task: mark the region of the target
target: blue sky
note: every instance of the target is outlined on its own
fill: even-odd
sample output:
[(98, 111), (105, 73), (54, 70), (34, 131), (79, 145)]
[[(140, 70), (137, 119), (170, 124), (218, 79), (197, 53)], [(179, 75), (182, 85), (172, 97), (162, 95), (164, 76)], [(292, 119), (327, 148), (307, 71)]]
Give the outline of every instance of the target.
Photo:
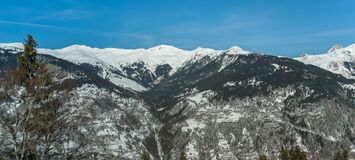
[(294, 57), (302, 53), (322, 53), (335, 44), (346, 46), (355, 42), (355, 0), (349, 0), (114, 0), (30, 0), (2, 0), (0, 7), (0, 42), (15, 42), (22, 41), (26, 34), (32, 34), (43, 48), (60, 48), (73, 44), (82, 44), (97, 47), (144, 48), (148, 48), (160, 44), (166, 44), (185, 49), (193, 49), (200, 46), (218, 49), (226, 49), (234, 45), (238, 45), (247, 50)]

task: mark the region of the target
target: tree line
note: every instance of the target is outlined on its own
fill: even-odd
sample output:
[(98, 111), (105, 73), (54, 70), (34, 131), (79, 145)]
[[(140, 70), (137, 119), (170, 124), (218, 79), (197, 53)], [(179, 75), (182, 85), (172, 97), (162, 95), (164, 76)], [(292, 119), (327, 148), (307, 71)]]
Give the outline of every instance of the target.
[[(308, 158), (307, 157), (307, 152), (303, 151), (299, 146), (295, 146), (295, 147), (288, 148), (282, 147), (279, 152), (278, 160), (312, 160)], [(350, 160), (349, 151), (345, 150), (340, 150), (338, 151), (337, 151), (333, 158), (335, 160)], [(141, 155), (141, 160), (151, 160), (149, 153), (145, 150), (144, 150)], [(177, 156), (177, 160), (187, 160), (188, 158), (185, 152), (183, 150), (178, 158)], [(274, 160), (265, 155), (266, 154), (262, 154), (258, 156), (257, 160)]]
[[(295, 147), (288, 148), (282, 147), (280, 151), (279, 152), (279, 157), (278, 155), (279, 160), (309, 160), (311, 159), (307, 157), (307, 152), (303, 151), (299, 146), (295, 146)], [(340, 150), (338, 151), (337, 151), (333, 158), (335, 160), (349, 160), (350, 156), (349, 155), (349, 151), (345, 150)], [(264, 154), (261, 154), (260, 156), (259, 154), (258, 160), (273, 160)]]

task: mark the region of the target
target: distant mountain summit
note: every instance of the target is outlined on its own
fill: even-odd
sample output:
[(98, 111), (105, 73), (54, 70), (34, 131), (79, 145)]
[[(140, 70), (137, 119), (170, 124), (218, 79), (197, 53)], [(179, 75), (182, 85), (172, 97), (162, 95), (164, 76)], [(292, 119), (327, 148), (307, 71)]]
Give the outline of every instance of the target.
[(177, 48), (173, 46), (167, 45), (160, 45), (147, 49), (149, 52), (156, 53), (161, 53), (159, 52), (166, 53), (175, 53), (184, 52), (184, 50)]
[(328, 53), (317, 55), (305, 55), (295, 58), (295, 59), (305, 63), (307, 64), (311, 64), (317, 66), (334, 73), (340, 74), (345, 77), (348, 78), (355, 79), (355, 44), (349, 46), (344, 48), (339, 45), (336, 45), (329, 49)]

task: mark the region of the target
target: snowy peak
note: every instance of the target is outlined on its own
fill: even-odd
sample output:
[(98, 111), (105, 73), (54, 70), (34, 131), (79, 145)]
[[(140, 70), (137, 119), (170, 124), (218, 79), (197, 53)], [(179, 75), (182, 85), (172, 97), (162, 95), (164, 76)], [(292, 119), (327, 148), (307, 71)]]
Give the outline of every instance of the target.
[(18, 48), (22, 49), (24, 47), (23, 43), (17, 42), (15, 43), (0, 43), (0, 48), (5, 48), (3, 49), (12, 48)]
[(229, 48), (226, 52), (228, 54), (248, 54), (251, 52), (243, 50), (241, 47), (237, 46), (233, 46)]
[(335, 52), (335, 51), (343, 49), (343, 47), (337, 44), (338, 45), (335, 45), (328, 50), (328, 52)]
[(306, 64), (311, 64), (319, 67), (334, 73), (343, 75), (344, 77), (352, 79), (355, 79), (355, 45), (351, 45), (345, 48), (344, 48), (339, 45), (334, 45), (327, 53), (316, 55), (306, 55), (295, 58), (296, 59)]
[(244, 51), (241, 47), (237, 46), (233, 46), (229, 48), (228, 51), (232, 51), (239, 52), (237, 51), (241, 52), (239, 51)]
[(61, 49), (60, 50), (74, 51), (79, 50), (91, 50), (96, 49), (89, 46), (84, 45), (74, 44), (75, 45), (71, 45)]
[(347, 47), (345, 49), (351, 52), (352, 52), (352, 53), (355, 57), (355, 44), (351, 44), (353, 45), (350, 45)]
[(338, 56), (341, 55), (339, 56), (343, 56), (350, 57), (348, 56), (355, 57), (355, 44), (351, 44), (353, 45), (350, 45), (346, 47), (345, 48), (339, 45), (336, 45), (332, 47), (332, 48), (328, 50), (328, 54), (334, 54)]
[(193, 54), (200, 55), (214, 55), (219, 53), (222, 51), (216, 50), (209, 48), (197, 47), (199, 48), (197, 48), (191, 52), (193, 52)]
[(173, 46), (167, 45), (160, 45), (147, 49), (147, 51), (155, 53), (166, 53), (173, 52), (171, 53), (181, 52), (185, 52), (184, 50), (177, 48)]
[(22, 51), (23, 51), (24, 46), (23, 43), (18, 42), (16, 43), (0, 43), (0, 48), (8, 50), (11, 50), (11, 52), (16, 53)]

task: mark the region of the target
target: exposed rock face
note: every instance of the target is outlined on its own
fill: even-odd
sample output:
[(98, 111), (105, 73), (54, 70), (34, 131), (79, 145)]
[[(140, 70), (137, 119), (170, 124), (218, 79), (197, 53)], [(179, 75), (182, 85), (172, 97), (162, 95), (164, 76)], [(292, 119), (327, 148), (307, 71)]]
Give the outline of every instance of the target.
[(81, 152), (83, 158), (114, 159), (120, 158), (125, 159), (138, 159), (141, 152), (144, 148), (142, 143), (147, 135), (154, 132), (154, 128), (157, 128), (156, 124), (159, 124), (149, 112), (147, 107), (141, 101), (131, 98), (125, 98), (107, 90), (99, 88), (93, 85), (85, 85), (74, 89), (74, 95), (67, 104), (71, 109), (68, 114), (72, 121), (78, 123), (78, 128), (71, 130), (66, 142), (70, 144), (68, 150), (78, 147), (77, 152)]
[[(102, 66), (89, 63), (74, 63), (47, 55), (41, 55), (41, 61), (49, 62), (58, 75), (63, 88), (68, 80), (73, 83), (71, 91), (73, 96), (66, 102), (70, 109), (67, 116), (74, 122), (78, 123), (80, 127), (70, 131), (69, 138), (62, 141), (63, 146), (70, 143), (69, 148), (81, 143), (78, 139), (85, 139), (86, 143), (78, 152), (89, 155), (85, 158), (113, 159), (117, 158), (126, 159), (138, 159), (142, 150), (147, 149), (152, 158), (165, 160), (178, 158), (181, 151), (185, 151), (189, 159), (254, 159), (261, 153), (276, 157), (281, 147), (298, 145), (303, 149), (307, 151), (310, 156), (322, 159), (332, 159), (333, 152), (341, 148), (352, 150), (355, 146), (355, 135), (354, 130), (355, 118), (355, 81), (311, 65), (306, 65), (296, 60), (252, 53), (241, 50), (238, 46), (218, 53), (210, 49), (196, 49), (196, 53), (178, 67), (167, 64), (160, 64), (151, 69), (144, 61), (122, 66), (122, 68)], [(12, 48), (0, 49), (0, 71), (16, 67), (16, 53), (22, 51)], [(167, 50), (174, 52), (181, 52), (181, 50), (167, 46), (154, 47), (150, 52), (159, 52)], [(128, 82), (133, 82), (145, 88), (141, 90), (133, 90), (126, 87)], [(80, 116), (87, 116), (87, 121), (81, 121)], [(118, 77), (126, 78), (131, 81), (124, 81)], [(7, 134), (0, 130), (1, 135)], [(333, 50), (342, 50), (341, 47)], [(0, 152), (6, 152), (3, 148)]]
[(307, 97), (305, 97), (295, 100), (290, 98), (295, 91), (290, 88), (277, 89), (271, 96), (257, 96), (250, 98), (238, 98), (228, 101), (211, 100), (215, 93), (210, 91), (197, 93), (190, 96), (170, 109), (169, 114), (174, 115), (175, 124), (169, 130), (174, 133), (169, 142), (177, 145), (168, 152), (165, 158), (178, 156), (181, 150), (185, 150), (189, 156), (198, 159), (209, 159), (213, 158), (228, 159), (255, 159), (258, 154), (266, 153), (276, 156), (281, 146), (287, 146), (298, 145), (309, 152), (312, 155), (316, 155), (324, 158), (332, 155), (332, 151), (337, 150), (338, 146), (347, 148), (353, 144), (354, 133), (352, 132), (354, 123), (353, 114), (354, 110), (345, 104), (338, 105), (337, 99), (321, 100), (317, 103), (299, 103)]
[(162, 135), (171, 137), (162, 139), (162, 148), (169, 148), (169, 144), (177, 144), (169, 149), (163, 150), (164, 159), (178, 156), (181, 150), (186, 150), (188, 156), (198, 159), (255, 159), (257, 155), (264, 153), (276, 156), (281, 147), (299, 145), (311, 155), (325, 159), (331, 157), (333, 151), (340, 147), (349, 148), (353, 145), (355, 136), (353, 132), (354, 117), (354, 88), (347, 87), (347, 85), (354, 85), (354, 81), (342, 77), (323, 70), (317, 67), (304, 65), (305, 64), (289, 59), (255, 54), (243, 55), (233, 55), (223, 54), (216, 57), (205, 57), (192, 63), (188, 63), (176, 73), (163, 81), (152, 89), (146, 92), (147, 98), (153, 108), (153, 114), (157, 115), (161, 122), (170, 127), (161, 129), (171, 133)]

